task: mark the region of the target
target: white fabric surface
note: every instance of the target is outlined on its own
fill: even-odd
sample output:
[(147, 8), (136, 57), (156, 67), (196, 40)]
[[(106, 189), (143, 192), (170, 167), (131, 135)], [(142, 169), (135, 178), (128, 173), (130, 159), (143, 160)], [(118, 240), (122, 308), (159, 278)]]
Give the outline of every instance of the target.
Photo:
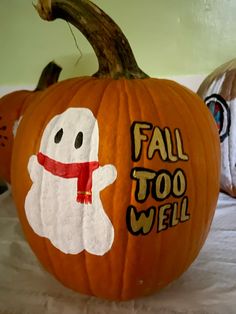
[(60, 314), (141, 314), (145, 313), (152, 314), (178, 314), (182, 313), (201, 314), (236, 314), (236, 200), (224, 194), (220, 194), (217, 208), (209, 236), (198, 257), (189, 269), (177, 280), (161, 291), (154, 295), (133, 301), (123, 302), (111, 302), (97, 299), (93, 297), (83, 296), (64, 287), (58, 282), (40, 266), (24, 238), (17, 216), (16, 210), (9, 192), (0, 195), (0, 314), (13, 314)]

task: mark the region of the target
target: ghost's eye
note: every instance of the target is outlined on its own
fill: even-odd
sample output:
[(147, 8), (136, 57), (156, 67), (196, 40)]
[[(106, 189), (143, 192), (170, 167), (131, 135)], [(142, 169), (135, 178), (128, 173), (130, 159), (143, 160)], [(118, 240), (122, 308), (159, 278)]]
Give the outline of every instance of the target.
[(76, 137), (74, 145), (76, 149), (80, 148), (82, 146), (83, 142), (83, 133), (81, 132), (79, 132)]
[(205, 102), (212, 114), (216, 122), (219, 132), (221, 142), (225, 141), (224, 140), (229, 134), (231, 123), (231, 117), (230, 110), (227, 103), (223, 97), (221, 95), (217, 94), (213, 94), (207, 98), (206, 97)]
[(63, 129), (61, 128), (56, 134), (54, 138), (54, 142), (57, 144), (61, 141), (63, 134)]

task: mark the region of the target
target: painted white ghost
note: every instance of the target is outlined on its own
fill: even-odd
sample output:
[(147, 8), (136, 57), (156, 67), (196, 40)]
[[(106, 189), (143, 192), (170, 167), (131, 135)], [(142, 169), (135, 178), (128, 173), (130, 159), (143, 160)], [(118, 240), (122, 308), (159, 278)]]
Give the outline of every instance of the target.
[(64, 253), (77, 254), (84, 250), (96, 255), (104, 255), (111, 248), (114, 238), (114, 230), (111, 222), (104, 211), (99, 192), (115, 181), (117, 175), (116, 168), (112, 165), (99, 166), (98, 161), (99, 134), (97, 121), (90, 110), (86, 108), (70, 108), (61, 114), (54, 117), (48, 124), (42, 136), (39, 154), (29, 157), (28, 170), (33, 183), (25, 201), (25, 210), (28, 221), (35, 233), (40, 236), (48, 238), (54, 246)]

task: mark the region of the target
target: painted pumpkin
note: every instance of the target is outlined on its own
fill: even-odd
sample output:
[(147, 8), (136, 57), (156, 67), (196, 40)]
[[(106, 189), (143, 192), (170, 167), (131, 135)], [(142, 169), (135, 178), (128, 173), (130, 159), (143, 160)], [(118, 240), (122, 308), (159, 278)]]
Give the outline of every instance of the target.
[(208, 76), (201, 84), (197, 92), (199, 96), (203, 99), (210, 110), (216, 122), (218, 128), (221, 145), (221, 173), (220, 186), (221, 190), (236, 198), (236, 149), (234, 136), (236, 135), (236, 125), (234, 122), (234, 116), (236, 113), (236, 85), (235, 81), (236, 77), (236, 58), (219, 67)]
[(80, 29), (90, 41), (98, 57), (99, 69), (93, 76), (75, 78), (61, 82), (47, 89), (41, 99), (37, 99), (24, 116), (18, 130), (14, 148), (12, 167), (13, 192), (23, 229), (30, 245), (43, 266), (67, 287), (82, 293), (113, 300), (127, 300), (155, 292), (180, 276), (196, 258), (207, 236), (214, 213), (219, 191), (220, 150), (218, 132), (213, 118), (202, 100), (194, 93), (173, 81), (150, 78), (139, 69), (127, 40), (114, 22), (102, 11), (89, 1), (62, 0), (49, 2), (41, 0), (36, 7), (42, 18), (49, 20), (60, 18), (66, 19)]
[(34, 91), (25, 90), (15, 91), (4, 96), (0, 100), (0, 179), (4, 180), (5, 182), (10, 183), (10, 167), (12, 151), (12, 148), (14, 140), (14, 134), (23, 115), (26, 109), (34, 99), (40, 95), (42, 91), (57, 81), (61, 70), (61, 68), (53, 62), (50, 62), (44, 69), (41, 74), (37, 87)]

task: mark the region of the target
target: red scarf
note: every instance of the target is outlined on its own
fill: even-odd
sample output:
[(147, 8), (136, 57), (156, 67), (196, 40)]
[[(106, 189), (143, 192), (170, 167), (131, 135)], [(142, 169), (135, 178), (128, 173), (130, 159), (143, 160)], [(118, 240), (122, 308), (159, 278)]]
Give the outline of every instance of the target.
[(54, 175), (64, 178), (77, 178), (77, 202), (82, 203), (88, 204), (88, 203), (92, 204), (92, 172), (99, 167), (99, 163), (96, 161), (91, 162), (75, 163), (62, 163), (52, 159), (40, 152), (37, 155), (38, 162), (48, 171)]

